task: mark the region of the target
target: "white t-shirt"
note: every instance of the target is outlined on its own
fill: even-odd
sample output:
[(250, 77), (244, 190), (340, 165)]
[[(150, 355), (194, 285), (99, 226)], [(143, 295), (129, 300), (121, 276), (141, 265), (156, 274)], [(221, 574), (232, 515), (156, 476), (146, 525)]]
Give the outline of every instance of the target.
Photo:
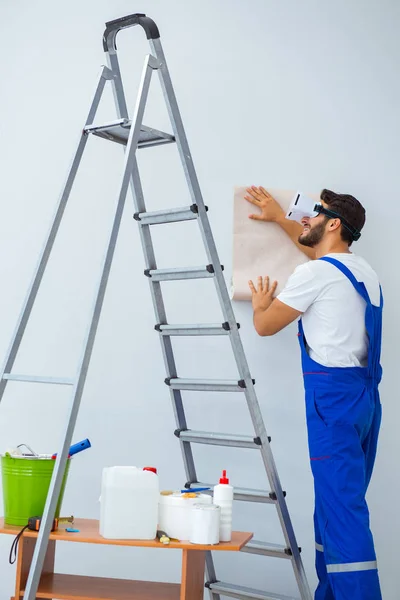
[[(325, 366), (340, 367), (366, 366), (368, 351), (368, 339), (365, 327), (365, 313), (366, 303), (349, 280), (336, 266), (321, 260), (313, 260), (299, 266), (289, 279), (286, 286), (278, 296), (278, 300), (303, 313), (302, 318), (303, 327), (310, 357), (317, 362)], [(364, 259), (352, 253), (339, 253), (326, 255), (340, 261), (349, 268), (358, 281), (364, 282), (372, 303), (379, 306), (380, 302), (380, 294), (379, 281), (376, 273)]]

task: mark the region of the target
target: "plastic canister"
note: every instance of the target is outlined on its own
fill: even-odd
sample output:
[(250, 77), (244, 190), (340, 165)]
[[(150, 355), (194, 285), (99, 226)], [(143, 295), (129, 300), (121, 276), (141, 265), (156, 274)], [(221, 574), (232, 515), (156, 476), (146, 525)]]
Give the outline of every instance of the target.
[(195, 504), (201, 504), (212, 505), (212, 498), (210, 495), (198, 493), (194, 496), (194, 494), (189, 495), (178, 492), (173, 492), (172, 494), (166, 495), (161, 494), (159, 497), (159, 528), (166, 533), (169, 537), (176, 538), (180, 540), (189, 540), (191, 535), (193, 516), (192, 509)]
[(100, 514), (100, 533), (104, 538), (113, 539), (155, 539), (157, 531), (159, 487), (157, 471), (153, 467), (140, 468), (133, 466), (116, 466), (103, 469), (100, 501), (101, 505)]

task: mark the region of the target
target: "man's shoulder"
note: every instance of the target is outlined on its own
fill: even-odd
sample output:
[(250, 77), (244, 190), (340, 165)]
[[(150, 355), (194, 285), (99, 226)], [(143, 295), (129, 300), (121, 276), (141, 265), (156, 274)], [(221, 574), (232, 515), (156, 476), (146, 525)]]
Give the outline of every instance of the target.
[[(329, 261), (321, 259), (315, 259), (305, 263), (296, 268), (293, 275), (299, 280), (315, 281), (315, 285), (323, 287), (327, 284), (342, 279), (342, 276), (338, 268)], [(362, 266), (358, 264), (358, 260), (349, 261), (347, 257), (351, 255), (337, 255), (331, 254), (326, 256), (326, 258), (332, 258), (342, 263), (352, 271), (355, 270), (358, 275), (361, 270), (366, 270)]]
[[(364, 257), (353, 253), (347, 254), (331, 254), (327, 256), (337, 260), (341, 262), (352, 271), (357, 278), (361, 280), (367, 279), (379, 281), (379, 277), (373, 268)], [(325, 261), (313, 261), (316, 262), (327, 262)]]
[(318, 276), (326, 274), (327, 270), (329, 271), (329, 266), (327, 262), (319, 259), (315, 259), (302, 264), (298, 267), (295, 272), (298, 272), (302, 274), (306, 274), (309, 276), (318, 277)]
[(302, 263), (295, 268), (293, 272), (292, 277), (309, 279), (313, 277), (314, 275), (315, 270), (313, 267), (313, 263), (317, 262), (313, 260), (311, 260), (306, 262)]

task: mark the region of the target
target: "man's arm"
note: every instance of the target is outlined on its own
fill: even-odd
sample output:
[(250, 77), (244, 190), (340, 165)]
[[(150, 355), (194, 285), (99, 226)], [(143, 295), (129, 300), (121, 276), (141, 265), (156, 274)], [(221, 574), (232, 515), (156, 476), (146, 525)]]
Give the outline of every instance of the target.
[(253, 320), (256, 331), (261, 336), (271, 336), (275, 334), (291, 323), (303, 313), (294, 309), (277, 299), (272, 299), (277, 286), (276, 280), (270, 287), (269, 277), (265, 277), (264, 279), (260, 276), (257, 281), (257, 288), (252, 281), (248, 281), (252, 294), (252, 302), (254, 313)]
[(245, 196), (245, 199), (260, 209), (262, 213), (249, 215), (249, 218), (254, 220), (277, 223), (287, 234), (298, 248), (311, 259), (315, 260), (315, 249), (300, 245), (298, 239), (303, 229), (299, 223), (286, 219), (285, 213), (277, 201), (262, 187), (258, 187), (252, 186), (251, 188), (247, 188), (248, 196)]
[(255, 310), (253, 320), (256, 331), (261, 336), (270, 336), (274, 335), (300, 317), (302, 313), (281, 302), (281, 301), (275, 298), (270, 306), (267, 310)]

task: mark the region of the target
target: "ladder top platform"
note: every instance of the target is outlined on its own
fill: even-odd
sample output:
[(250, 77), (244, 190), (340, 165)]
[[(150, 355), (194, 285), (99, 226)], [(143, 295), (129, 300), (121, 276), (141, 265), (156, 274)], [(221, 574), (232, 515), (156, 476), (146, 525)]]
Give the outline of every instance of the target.
[[(84, 131), (113, 142), (126, 146), (127, 144), (131, 126), (131, 121), (128, 119), (120, 119), (100, 125), (91, 124), (85, 127)], [(156, 146), (175, 142), (175, 137), (171, 134), (156, 129), (141, 125), (141, 129), (138, 146), (140, 148)]]

